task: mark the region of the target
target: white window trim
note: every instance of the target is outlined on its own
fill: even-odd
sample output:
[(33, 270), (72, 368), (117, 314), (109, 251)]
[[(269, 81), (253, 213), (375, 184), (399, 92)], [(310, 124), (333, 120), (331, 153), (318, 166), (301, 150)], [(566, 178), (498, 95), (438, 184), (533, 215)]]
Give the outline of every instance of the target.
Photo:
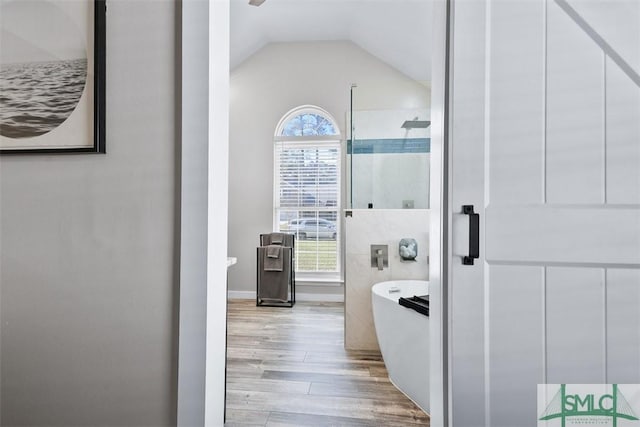
[[(339, 237), (336, 250), (337, 260), (337, 272), (302, 272), (296, 271), (296, 284), (302, 285), (325, 286), (341, 286), (344, 282), (344, 277), (342, 253), (342, 243), (343, 235), (340, 218), (342, 207), (342, 173), (343, 143), (338, 125), (332, 115), (322, 108), (311, 105), (304, 105), (288, 111), (281, 119), (276, 127), (273, 143), (274, 163), (273, 172), (274, 186), (272, 198), (273, 230), (279, 230), (279, 222), (276, 190), (280, 177), (279, 167), (275, 167), (278, 148), (285, 143), (289, 147), (307, 148), (311, 145), (334, 147), (338, 148), (337, 167), (337, 185), (338, 191), (337, 206), (329, 208), (317, 207), (313, 210), (337, 211), (336, 229)], [(294, 117), (307, 113), (316, 114), (328, 119), (338, 133), (333, 135), (293, 136), (285, 136), (281, 135), (285, 125)]]
[(306, 138), (305, 136), (295, 137), (282, 136), (282, 132), (286, 124), (293, 118), (299, 115), (306, 114), (315, 114), (320, 115), (329, 120), (332, 124), (334, 128), (338, 133), (334, 135), (325, 135), (308, 137), (312, 139), (318, 138), (322, 140), (329, 137), (335, 140), (340, 140), (341, 138), (340, 129), (332, 115), (327, 111), (319, 107), (311, 105), (304, 105), (292, 109), (287, 112), (277, 124), (274, 134), (274, 139), (278, 140), (280, 138), (280, 140), (291, 138), (295, 140)]

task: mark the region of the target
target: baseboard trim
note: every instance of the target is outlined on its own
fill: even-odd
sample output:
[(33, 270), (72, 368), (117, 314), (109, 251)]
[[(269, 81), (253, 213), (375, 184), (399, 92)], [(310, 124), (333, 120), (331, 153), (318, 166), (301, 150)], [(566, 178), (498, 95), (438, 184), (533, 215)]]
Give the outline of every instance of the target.
[[(296, 301), (307, 301), (330, 302), (344, 302), (344, 294), (323, 294), (301, 293), (296, 293)], [(256, 300), (256, 291), (236, 291), (228, 290), (228, 299), (249, 299)]]

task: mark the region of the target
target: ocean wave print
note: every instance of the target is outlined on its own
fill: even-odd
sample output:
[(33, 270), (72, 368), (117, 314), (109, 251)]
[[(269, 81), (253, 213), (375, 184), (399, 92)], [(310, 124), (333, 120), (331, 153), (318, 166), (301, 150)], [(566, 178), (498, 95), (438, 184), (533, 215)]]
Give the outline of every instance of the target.
[(86, 83), (87, 73), (87, 59), (82, 59), (40, 62), (33, 62), (20, 64), (3, 64), (0, 68), (0, 135), (14, 139), (34, 137), (45, 134), (61, 125), (72, 113), (76, 107), (82, 95)]

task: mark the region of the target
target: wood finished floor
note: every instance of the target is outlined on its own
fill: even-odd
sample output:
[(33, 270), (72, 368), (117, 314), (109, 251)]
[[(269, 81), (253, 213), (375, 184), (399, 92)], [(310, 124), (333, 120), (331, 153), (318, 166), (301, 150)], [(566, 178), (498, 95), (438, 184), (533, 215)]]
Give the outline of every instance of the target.
[(344, 307), (342, 303), (299, 302), (292, 308), (255, 307), (255, 300), (230, 300), (228, 308), (227, 401), (226, 426), (360, 426), (429, 426), (429, 417), (389, 382), (384, 364), (378, 351), (345, 351), (343, 337)]

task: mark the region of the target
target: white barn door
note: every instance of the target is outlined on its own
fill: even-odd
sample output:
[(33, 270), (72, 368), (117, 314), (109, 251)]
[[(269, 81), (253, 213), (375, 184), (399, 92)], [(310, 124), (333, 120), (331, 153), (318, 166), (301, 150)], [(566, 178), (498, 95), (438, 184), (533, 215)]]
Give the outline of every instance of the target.
[[(452, 0), (450, 131), (450, 194), (452, 230), (449, 295), (449, 417), (453, 426), (533, 426), (537, 425), (536, 388), (539, 383), (640, 383), (640, 0)], [(479, 216), (479, 258), (471, 265), (463, 265), (463, 256), (468, 255), (471, 215), (462, 214), (462, 205), (472, 205)]]

